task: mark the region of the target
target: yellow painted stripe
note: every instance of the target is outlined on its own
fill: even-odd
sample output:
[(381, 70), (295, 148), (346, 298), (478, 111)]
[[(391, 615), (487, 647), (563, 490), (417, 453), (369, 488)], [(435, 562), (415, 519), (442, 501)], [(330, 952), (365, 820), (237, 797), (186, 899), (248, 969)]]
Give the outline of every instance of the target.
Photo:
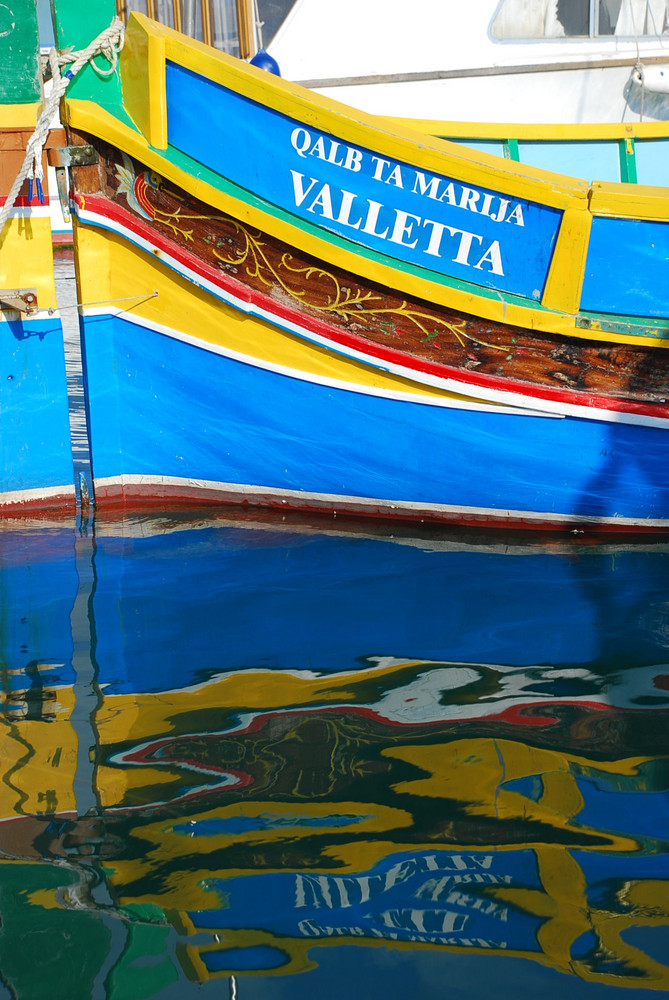
[(577, 313), (579, 309), (592, 217), (589, 212), (575, 208), (566, 210), (563, 216), (548, 277), (542, 299), (542, 305), (547, 308), (558, 309), (567, 313)]
[(476, 140), (502, 141), (511, 138), (528, 141), (615, 141), (629, 138), (648, 139), (669, 138), (669, 122), (656, 122), (548, 124), (532, 123), (488, 123), (385, 117), (379, 116), (377, 121), (391, 128), (396, 127), (421, 132), (429, 135)]
[[(116, 234), (76, 224), (82, 302), (97, 302), (139, 296), (138, 305), (128, 310), (128, 318), (138, 317), (196, 336), (204, 342), (315, 376), (358, 384), (365, 387), (411, 393), (419, 397), (459, 400), (472, 398), (414, 382), (410, 379), (386, 373), (370, 365), (353, 360), (279, 329), (269, 323), (243, 312), (218, 300), (147, 253)], [(142, 301), (141, 296), (158, 290), (158, 296)]]
[(39, 102), (23, 104), (0, 104), (0, 129), (9, 128), (34, 128), (41, 105)]
[(667, 188), (632, 184), (621, 184), (597, 181), (593, 183), (590, 206), (594, 216), (612, 216), (648, 220), (669, 221), (669, 200)]
[[(127, 32), (124, 45), (124, 54), (120, 64), (124, 106), (137, 126), (154, 148), (165, 149), (167, 145), (167, 120), (165, 82), (165, 50), (164, 37), (153, 31), (146, 31), (143, 23), (136, 23), (131, 31)], [(145, 85), (148, 77), (150, 85)]]
[(45, 309), (57, 307), (54, 280), (52, 238), (50, 220), (45, 216), (38, 217), (10, 218), (3, 230), (4, 236), (0, 242), (0, 288), (36, 287), (38, 306)]

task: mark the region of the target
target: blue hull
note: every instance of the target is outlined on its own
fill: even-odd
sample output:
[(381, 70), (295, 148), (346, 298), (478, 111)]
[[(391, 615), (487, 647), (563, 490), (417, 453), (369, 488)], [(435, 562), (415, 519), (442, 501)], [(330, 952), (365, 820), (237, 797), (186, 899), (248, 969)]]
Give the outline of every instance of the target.
[(54, 318), (7, 321), (1, 324), (0, 373), (0, 505), (4, 507), (37, 505), (41, 507), (67, 504), (73, 507), (75, 498), (63, 338), (60, 319)]
[(400, 398), (285, 373), (184, 342), (119, 317), (87, 317), (84, 328), (94, 478), (99, 497), (173, 494), (185, 498), (209, 497), (271, 501), (303, 508), (319, 507), (420, 516), (558, 525), (575, 522), (625, 527), (669, 525), (669, 439), (662, 428), (569, 416), (560, 417), (475, 404), (462, 406)]

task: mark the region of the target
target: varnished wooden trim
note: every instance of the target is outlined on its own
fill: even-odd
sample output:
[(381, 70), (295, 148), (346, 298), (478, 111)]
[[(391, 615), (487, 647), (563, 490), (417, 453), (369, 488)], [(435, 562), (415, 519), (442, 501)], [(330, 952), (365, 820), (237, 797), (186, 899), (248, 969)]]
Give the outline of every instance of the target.
[(252, 5), (252, 0), (236, 0), (236, 7), (239, 43), (239, 54), (241, 59), (249, 59), (254, 53), (255, 48), (254, 41), (254, 21)]

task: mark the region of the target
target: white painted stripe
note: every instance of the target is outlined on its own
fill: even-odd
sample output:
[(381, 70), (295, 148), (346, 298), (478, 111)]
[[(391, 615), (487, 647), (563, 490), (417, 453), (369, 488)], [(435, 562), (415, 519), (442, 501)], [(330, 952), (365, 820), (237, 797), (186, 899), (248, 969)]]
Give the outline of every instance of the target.
[(55, 308), (52, 310), (38, 308), (34, 313), (29, 314), (21, 313), (17, 310), (8, 309), (6, 310), (0, 310), (0, 323), (5, 322), (15, 322), (20, 320), (25, 326), (37, 326), (44, 329), (45, 324), (60, 325), (61, 319), (59, 310)]
[(375, 397), (441, 408), (488, 412), (504, 415), (553, 419), (562, 419), (562, 415), (493, 404), (471, 400), (447, 399), (376, 387), (334, 379), (267, 361), (220, 346), (147, 319), (133, 315), (128, 316), (122, 309), (96, 307), (80, 310), (86, 317), (122, 315), (125, 321), (198, 348), (257, 368), (309, 383)]
[(75, 497), (75, 491), (74, 485), (68, 484), (60, 486), (35, 488), (26, 490), (19, 490), (0, 493), (0, 506), (4, 506), (25, 503), (57, 496), (70, 497)]
[[(329, 350), (406, 379), (470, 397), (474, 387), (470, 384), (456, 379), (437, 376), (384, 360), (337, 343), (252, 304), (240, 299), (203, 277), (128, 228), (101, 214), (77, 207), (77, 214), (81, 221), (116, 232), (197, 286), (242, 312), (254, 316)], [(668, 428), (669, 418), (630, 413), (528, 396), (511, 390), (500, 390), (476, 385), (475, 390), (480, 399), (493, 403), (535, 411), (541, 415), (574, 416), (582, 419)], [(214, 344), (207, 349), (216, 349)]]
[(10, 213), (9, 218), (18, 218), (23, 219), (27, 218), (46, 217), (50, 217), (52, 210), (48, 203), (44, 205), (18, 206), (15, 205)]
[(236, 484), (185, 477), (139, 474), (123, 474), (119, 476), (98, 478), (93, 481), (96, 490), (115, 486), (162, 487), (186, 487), (190, 490), (201, 491), (213, 491), (234, 495), (247, 496), (274, 497), (287, 504), (291, 500), (322, 503), (330, 509), (353, 506), (374, 508), (396, 513), (407, 512), (439, 514), (473, 517), (494, 517), (504, 520), (524, 520), (554, 524), (635, 526), (652, 528), (669, 527), (669, 519), (588, 516), (532, 511), (416, 502), (290, 490), (269, 486), (255, 486), (247, 484)]

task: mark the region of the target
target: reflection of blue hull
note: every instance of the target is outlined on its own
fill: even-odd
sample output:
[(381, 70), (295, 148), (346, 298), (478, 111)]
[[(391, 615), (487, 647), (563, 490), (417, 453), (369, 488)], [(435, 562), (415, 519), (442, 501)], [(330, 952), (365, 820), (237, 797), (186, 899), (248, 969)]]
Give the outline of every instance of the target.
[(414, 516), (468, 517), (553, 524), (574, 520), (645, 526), (669, 522), (669, 442), (663, 429), (567, 416), (563, 418), (511, 411), (474, 403), (463, 406), (390, 397), (378, 390), (360, 391), (234, 359), (133, 324), (118, 317), (86, 322), (86, 356), (95, 480), (98, 492), (160, 493), (162, 489), (188, 498), (205, 488), (220, 497), (262, 497), (276, 504), (376, 511)]
[[(212, 521), (189, 533), (186, 524), (165, 534), (145, 532), (142, 537), (129, 526), (125, 538), (97, 528), (94, 607), (100, 677), (107, 693), (181, 688), (223, 672), (252, 668), (338, 672), (369, 666), (374, 656), (444, 661), (568, 667), (584, 666), (603, 672), (665, 663), (666, 597), (669, 553), (663, 549), (561, 547), (555, 554), (542, 547), (514, 549), (503, 540), (495, 547), (454, 545), (279, 528), (251, 529)], [(564, 696), (588, 693), (566, 677), (560, 682)]]
[(74, 684), (75, 679), (72, 662), (73, 643), (70, 617), (77, 593), (78, 583), (75, 561), (75, 539), (73, 525), (67, 524), (6, 528), (0, 535), (0, 605), (2, 609), (2, 627), (0, 631), (0, 654), (2, 687), (11, 708), (12, 691), (28, 691), (36, 695), (44, 688)]
[[(216, 942), (190, 945), (190, 958), (202, 977), (262, 970), (284, 971), (297, 941), (309, 947), (339, 944), (402, 946), (409, 943), (471, 951), (478, 954), (511, 953), (547, 959), (553, 965), (591, 980), (615, 978), (616, 985), (666, 988), (666, 965), (661, 956), (659, 968), (642, 950), (630, 955), (626, 940), (644, 925), (644, 915), (632, 911), (624, 899), (625, 887), (642, 886), (661, 908), (661, 891), (653, 886), (669, 874), (669, 858), (665, 853), (651, 857), (573, 852), (583, 876), (556, 893), (549, 876), (551, 856), (542, 860), (541, 852), (524, 848), (508, 850), (439, 850), (391, 854), (370, 871), (360, 873), (323, 871), (265, 873), (207, 879), (213, 908), (187, 914), (194, 931), (216, 934)], [(558, 951), (551, 933), (561, 921), (562, 939), (569, 952)], [(243, 931), (249, 937), (246, 946), (228, 940), (225, 932)], [(565, 851), (565, 870), (572, 874), (576, 864)], [(225, 907), (217, 907), (217, 899), (226, 899)]]
[(74, 506), (74, 491), (63, 339), (60, 319), (54, 318), (0, 322), (2, 345), (0, 352), (0, 458), (0, 506)]

